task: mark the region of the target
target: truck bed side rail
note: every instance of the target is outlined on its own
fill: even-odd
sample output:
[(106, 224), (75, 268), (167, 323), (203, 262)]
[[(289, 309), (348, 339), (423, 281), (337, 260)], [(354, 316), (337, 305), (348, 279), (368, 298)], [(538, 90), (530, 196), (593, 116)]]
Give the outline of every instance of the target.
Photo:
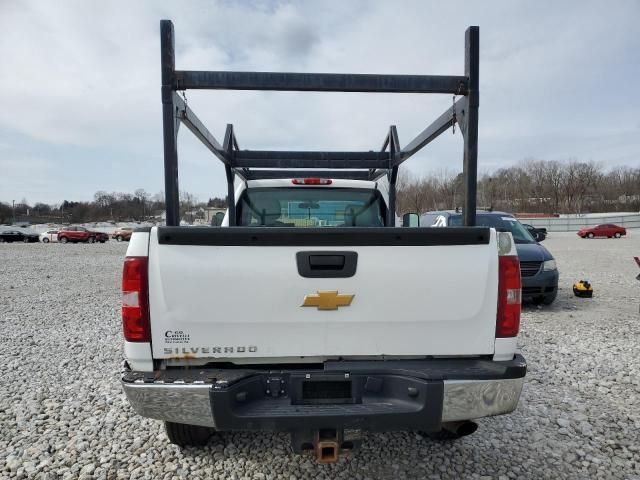
[(471, 229), (464, 227), (440, 228), (368, 228), (364, 227), (328, 228), (309, 228), (281, 227), (275, 228), (237, 227), (233, 229), (210, 227), (188, 229), (179, 227), (158, 227), (158, 244), (163, 245), (235, 246), (396, 246), (485, 245), (490, 243), (490, 228), (482, 227)]

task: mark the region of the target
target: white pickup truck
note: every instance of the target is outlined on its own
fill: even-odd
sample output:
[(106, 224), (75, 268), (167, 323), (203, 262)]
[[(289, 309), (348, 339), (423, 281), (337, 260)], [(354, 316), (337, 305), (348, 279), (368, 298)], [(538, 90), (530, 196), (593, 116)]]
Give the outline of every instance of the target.
[[(270, 430), (291, 432), (293, 451), (314, 453), (321, 462), (335, 462), (339, 455), (358, 448), (363, 431), (416, 430), (440, 438), (454, 438), (475, 432), (474, 418), (510, 413), (517, 407), (527, 366), (516, 350), (520, 318), (521, 281), (518, 258), (511, 233), (475, 226), (477, 162), (479, 27), (468, 27), (465, 38), (465, 74), (452, 76), (176, 71), (173, 24), (163, 19), (161, 33), (166, 226), (134, 231), (127, 251), (122, 280), (125, 368), (121, 383), (132, 407), (142, 416), (164, 421), (169, 440), (181, 446), (205, 444), (213, 432)], [(269, 151), (240, 149), (231, 124), (221, 145), (176, 92), (187, 89), (274, 90), (451, 94), (462, 97), (408, 144), (401, 147), (395, 126), (391, 126), (380, 151)], [(457, 123), (464, 140), (464, 228), (396, 228), (396, 187), (399, 165)], [(229, 207), (220, 227), (180, 227), (177, 149), (177, 130), (183, 124), (225, 165)]]
[(472, 419), (511, 412), (517, 406), (527, 366), (516, 350), (520, 311), (520, 276), (518, 260), (511, 235), (486, 228), (386, 228), (386, 198), (374, 182), (352, 180), (292, 179), (247, 181), (237, 189), (237, 226), (230, 229), (226, 218), (222, 227), (157, 227), (133, 233), (125, 261), (123, 283), (123, 317), (127, 366), (122, 382), (130, 403), (140, 415), (165, 421), (170, 441), (181, 445), (205, 443), (212, 431), (271, 429), (293, 432), (294, 450), (317, 449), (320, 459), (328, 460), (356, 446), (362, 430), (414, 430), (458, 436), (475, 431)]

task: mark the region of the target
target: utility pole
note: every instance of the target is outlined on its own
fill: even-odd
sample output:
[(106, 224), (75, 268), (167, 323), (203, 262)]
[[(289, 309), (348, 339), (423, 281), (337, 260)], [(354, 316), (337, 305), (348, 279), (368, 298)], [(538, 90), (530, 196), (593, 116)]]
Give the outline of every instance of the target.
[(13, 222), (15, 225), (16, 220), (15, 215), (15, 200), (12, 200), (12, 210)]

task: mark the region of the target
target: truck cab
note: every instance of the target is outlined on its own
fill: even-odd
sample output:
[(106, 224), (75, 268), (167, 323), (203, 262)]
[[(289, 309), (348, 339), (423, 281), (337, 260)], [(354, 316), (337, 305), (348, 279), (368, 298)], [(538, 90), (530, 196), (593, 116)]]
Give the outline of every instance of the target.
[[(237, 206), (236, 226), (319, 228), (344, 227), (385, 227), (387, 219), (386, 193), (378, 188), (379, 182), (311, 177), (275, 180), (253, 180), (240, 184), (237, 194), (239, 200)], [(229, 227), (229, 217), (227, 213), (221, 225)]]

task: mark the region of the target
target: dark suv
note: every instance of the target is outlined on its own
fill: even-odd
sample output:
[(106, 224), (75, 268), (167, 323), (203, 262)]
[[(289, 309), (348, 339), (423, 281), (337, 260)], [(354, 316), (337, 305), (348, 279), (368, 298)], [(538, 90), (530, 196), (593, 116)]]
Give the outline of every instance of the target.
[[(559, 276), (555, 260), (549, 251), (537, 242), (528, 230), (511, 214), (502, 212), (477, 211), (476, 224), (480, 226), (493, 227), (500, 231), (507, 231), (512, 233), (520, 262), (522, 285), (522, 299), (549, 305), (555, 300), (557, 293)], [(454, 211), (438, 211), (425, 214), (420, 217), (420, 227), (438, 227), (463, 226), (462, 214)]]

